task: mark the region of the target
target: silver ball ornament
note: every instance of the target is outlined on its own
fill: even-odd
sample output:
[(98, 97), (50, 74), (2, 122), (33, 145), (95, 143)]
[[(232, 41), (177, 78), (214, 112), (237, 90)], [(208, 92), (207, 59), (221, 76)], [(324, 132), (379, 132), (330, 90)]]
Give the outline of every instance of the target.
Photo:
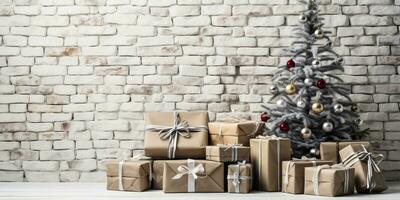
[(311, 129), (310, 129), (306, 127), (304, 128), (302, 128), (301, 131), (302, 136), (304, 139), (308, 139), (312, 136), (312, 132)]
[(334, 107), (334, 111), (335, 113), (339, 113), (343, 112), (344, 108), (342, 104), (335, 104)]
[(302, 13), (299, 17), (299, 22), (301, 23), (305, 23), (307, 21), (307, 17), (303, 14)]
[(284, 100), (280, 99), (275, 103), (280, 107), (285, 107), (286, 106), (286, 102)]
[(278, 91), (278, 89), (275, 85), (270, 87), (270, 91), (272, 94), (276, 94)]
[(317, 149), (314, 148), (310, 150), (310, 154), (312, 154), (318, 156), (320, 153), (321, 152)]
[(322, 126), (322, 129), (326, 132), (332, 132), (333, 128), (333, 124), (330, 122), (324, 122)]
[(307, 86), (309, 86), (313, 85), (313, 83), (312, 79), (307, 78), (304, 80), (304, 84)]
[(363, 124), (363, 120), (359, 119), (354, 120), (354, 122), (359, 126), (361, 126)]
[(297, 107), (302, 108), (304, 108), (306, 105), (307, 104), (303, 101), (301, 100), (296, 103)]
[(315, 37), (320, 38), (322, 38), (324, 35), (322, 30), (321, 29), (317, 29), (314, 33)]
[(316, 59), (312, 61), (312, 66), (315, 67), (320, 67), (321, 65), (321, 63), (319, 59)]

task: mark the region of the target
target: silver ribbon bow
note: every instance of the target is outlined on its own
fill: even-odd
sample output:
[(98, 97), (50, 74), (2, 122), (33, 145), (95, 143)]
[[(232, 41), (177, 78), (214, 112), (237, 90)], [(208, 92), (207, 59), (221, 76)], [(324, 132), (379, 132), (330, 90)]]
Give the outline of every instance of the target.
[(182, 165), (178, 166), (177, 171), (179, 172), (171, 179), (179, 179), (186, 175), (188, 176), (188, 180), (187, 187), (188, 192), (195, 192), (195, 181), (198, 177), (197, 173), (204, 173), (205, 171), (203, 164), (197, 164), (199, 165), (195, 166), (195, 160), (189, 159), (187, 161), (187, 167), (186, 165)]
[(235, 191), (236, 193), (240, 193), (240, 186), (241, 180), (248, 180), (252, 178), (249, 176), (241, 176), (240, 173), (240, 166), (246, 164), (246, 161), (242, 161), (244, 162), (238, 162), (238, 164), (236, 166), (236, 170), (233, 175), (228, 175), (227, 178), (228, 180), (232, 180), (232, 182), (235, 187)]
[[(123, 183), (123, 176), (122, 178), (123, 170), (123, 165), (125, 162), (126, 161), (131, 161), (146, 160), (144, 159), (148, 157), (143, 156), (145, 155), (137, 154), (131, 158), (120, 160), (118, 163), (118, 190), (122, 191), (124, 190)], [(152, 165), (149, 161), (149, 187), (151, 187), (152, 177), (153, 179), (152, 172)]]
[(344, 173), (344, 177), (343, 190), (344, 194), (346, 194), (349, 192), (350, 188), (349, 189), (350, 181), (350, 176), (348, 168), (340, 164), (335, 164), (337, 165), (328, 166), (330, 165), (322, 165), (318, 166), (316, 171), (314, 173), (312, 178), (313, 190), (315, 194), (315, 195), (319, 196), (319, 177), (321, 170), (326, 169), (343, 169)]
[(179, 113), (175, 112), (174, 113), (174, 122), (172, 128), (171, 126), (153, 125), (146, 125), (146, 129), (147, 131), (151, 131), (158, 132), (161, 140), (169, 140), (168, 145), (168, 158), (175, 158), (176, 151), (178, 139), (179, 135), (185, 138), (190, 138), (191, 136), (191, 132), (199, 132), (206, 131), (209, 129), (206, 127), (190, 127), (188, 122), (184, 120), (181, 120)]
[(362, 145), (363, 149), (363, 151), (358, 152), (354, 152), (343, 161), (342, 164), (347, 167), (351, 167), (355, 165), (358, 161), (366, 161), (367, 163), (367, 189), (371, 191), (376, 187), (376, 181), (374, 180), (373, 173), (376, 172), (381, 172), (381, 170), (379, 166), (379, 164), (383, 161), (384, 157), (382, 154), (376, 154), (368, 152), (364, 145)]

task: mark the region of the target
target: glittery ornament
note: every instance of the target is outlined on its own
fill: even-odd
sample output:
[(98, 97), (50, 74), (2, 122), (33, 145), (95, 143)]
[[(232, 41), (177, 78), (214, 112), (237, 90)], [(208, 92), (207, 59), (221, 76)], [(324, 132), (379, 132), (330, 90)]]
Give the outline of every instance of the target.
[(304, 81), (304, 84), (307, 86), (311, 86), (313, 83), (312, 79), (308, 78), (307, 77)]
[(315, 103), (313, 103), (312, 106), (312, 111), (319, 114), (320, 113), (324, 110), (324, 107), (321, 103), (317, 102)]
[(317, 29), (314, 33), (315, 37), (320, 38), (322, 38), (324, 35), (322, 30), (321, 29)]
[(289, 125), (285, 122), (281, 122), (279, 126), (280, 130), (283, 132), (288, 132), (289, 130)]
[(291, 59), (287, 61), (287, 68), (290, 68), (288, 69), (295, 67), (296, 64), (295, 63), (293, 59)]
[(322, 126), (322, 129), (326, 132), (332, 132), (333, 128), (333, 124), (330, 122), (324, 122)]
[(316, 82), (316, 86), (320, 89), (322, 89), (326, 88), (326, 81), (324, 79), (320, 79)]
[(260, 116), (260, 120), (264, 122), (267, 122), (269, 120), (269, 116), (265, 113), (262, 113)]
[(292, 83), (291, 83), (287, 85), (285, 89), (286, 93), (289, 95), (291, 95), (295, 93), (296, 92), (296, 88), (294, 84)]
[(301, 100), (296, 103), (297, 107), (302, 108), (304, 108), (306, 105), (307, 104), (303, 101)]
[(286, 102), (284, 100), (280, 99), (276, 102), (277, 105), (281, 107), (285, 107), (286, 106)]
[(342, 104), (335, 104), (333, 108), (334, 108), (334, 112), (336, 113), (340, 113), (343, 112), (344, 108)]
[(311, 129), (310, 129), (306, 127), (304, 128), (302, 128), (301, 131), (302, 136), (304, 139), (308, 139), (312, 136), (312, 132)]

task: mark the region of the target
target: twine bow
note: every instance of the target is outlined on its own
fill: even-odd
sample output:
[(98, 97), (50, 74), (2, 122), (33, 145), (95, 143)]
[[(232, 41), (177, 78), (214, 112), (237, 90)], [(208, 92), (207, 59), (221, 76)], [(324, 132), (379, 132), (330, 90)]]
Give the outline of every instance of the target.
[(318, 166), (312, 177), (313, 190), (315, 194), (315, 195), (319, 196), (319, 177), (321, 170), (326, 169), (343, 169), (344, 173), (344, 177), (343, 190), (344, 194), (346, 194), (349, 192), (350, 188), (350, 177), (349, 168), (346, 167), (340, 164), (335, 164), (337, 165), (328, 166), (330, 165), (322, 165)]
[(200, 177), (198, 177), (197, 173), (204, 173), (205, 171), (203, 164), (197, 164), (199, 165), (195, 166), (195, 161), (191, 159), (188, 159), (187, 161), (187, 165), (182, 165), (178, 166), (177, 171), (179, 172), (171, 179), (179, 179), (186, 175), (188, 176), (188, 192), (195, 192), (195, 180)]
[(252, 178), (249, 176), (241, 176), (240, 173), (240, 166), (246, 164), (246, 161), (242, 161), (244, 162), (238, 162), (238, 164), (236, 166), (236, 171), (232, 174), (234, 175), (228, 175), (227, 178), (228, 180), (232, 180), (232, 182), (235, 187), (235, 193), (240, 193), (240, 186), (241, 180), (248, 180)]
[(367, 163), (367, 189), (371, 191), (376, 187), (376, 181), (374, 180), (373, 173), (376, 172), (376, 173), (381, 172), (381, 168), (380, 170), (379, 164), (383, 161), (384, 157), (382, 154), (375, 154), (367, 151), (364, 145), (362, 145), (363, 149), (363, 151), (358, 152), (354, 152), (349, 156), (342, 162), (344, 166), (349, 167), (351, 167), (359, 161), (366, 161)]
[[(131, 158), (120, 160), (118, 163), (118, 190), (123, 191), (124, 189), (123, 184), (123, 180), (122, 176), (123, 172), (123, 166), (126, 160), (127, 161), (132, 161), (145, 160), (149, 158), (141, 154), (136, 154), (138, 155), (135, 155)], [(149, 161), (149, 187), (151, 187), (151, 183), (153, 178), (152, 171), (152, 165)]]
[(190, 127), (188, 122), (184, 120), (181, 120), (179, 113), (175, 112), (174, 113), (174, 121), (173, 126), (151, 125), (147, 125), (146, 128), (147, 131), (154, 131), (159, 133), (159, 136), (161, 140), (169, 140), (168, 145), (168, 158), (175, 158), (176, 151), (178, 139), (179, 135), (185, 138), (190, 138), (191, 136), (191, 132), (197, 132), (208, 131), (207, 127), (202, 126), (196, 127)]

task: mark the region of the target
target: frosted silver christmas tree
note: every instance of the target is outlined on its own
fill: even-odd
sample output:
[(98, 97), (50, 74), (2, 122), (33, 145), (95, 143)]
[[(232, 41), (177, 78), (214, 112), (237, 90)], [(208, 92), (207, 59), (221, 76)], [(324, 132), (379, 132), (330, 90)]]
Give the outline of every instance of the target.
[(266, 110), (261, 116), (262, 121), (267, 121), (269, 133), (282, 137), (290, 138), (292, 143), (292, 148), (294, 156), (299, 158), (303, 156), (313, 157), (318, 155), (320, 142), (329, 141), (338, 141), (358, 139), (367, 133), (367, 130), (361, 130), (360, 126), (362, 123), (357, 112), (357, 105), (353, 103), (349, 96), (351, 90), (339, 84), (344, 81), (335, 74), (344, 72), (343, 60), (337, 53), (332, 50), (332, 42), (328, 36), (331, 32), (323, 30), (323, 18), (319, 16), (318, 3), (313, 0), (307, 1), (298, 1), (306, 5), (308, 9), (299, 16), (299, 26), (294, 28), (295, 34), (299, 39), (291, 44), (290, 52), (293, 57), (284, 65), (279, 67), (273, 78), (273, 85), (270, 89), (273, 95), (270, 101), (277, 104), (272, 108), (264, 106)]

